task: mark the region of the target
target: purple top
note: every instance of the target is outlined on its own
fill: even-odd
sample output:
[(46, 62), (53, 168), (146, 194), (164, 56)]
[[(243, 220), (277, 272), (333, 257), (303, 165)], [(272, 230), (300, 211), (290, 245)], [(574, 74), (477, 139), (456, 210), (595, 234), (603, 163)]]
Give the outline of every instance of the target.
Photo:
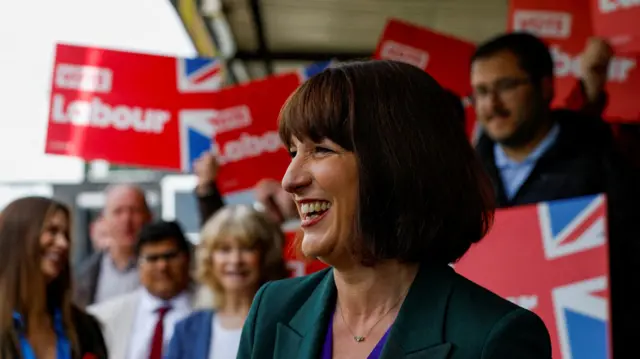
[[(332, 359), (333, 340), (332, 339), (333, 317), (335, 316), (332, 315), (329, 323), (321, 355), (321, 359)], [(379, 359), (383, 348), (386, 342), (389, 332), (389, 328), (380, 340), (366, 359)]]

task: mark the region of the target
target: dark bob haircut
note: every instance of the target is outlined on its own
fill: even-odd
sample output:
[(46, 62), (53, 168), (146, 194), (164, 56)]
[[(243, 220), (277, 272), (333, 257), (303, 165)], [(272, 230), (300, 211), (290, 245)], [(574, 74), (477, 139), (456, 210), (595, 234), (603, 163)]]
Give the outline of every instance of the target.
[(445, 91), (430, 75), (411, 65), (393, 61), (367, 61), (350, 63), (327, 69), (307, 81), (293, 93), (281, 111), (279, 133), (286, 146), (290, 146), (293, 138), (318, 142), (326, 138), (356, 155), (359, 173), (359, 190), (355, 229), (354, 250), (365, 265), (372, 265), (381, 260), (396, 259), (406, 262), (437, 263), (453, 263), (462, 257), (473, 243), (480, 241), (488, 231), (492, 223), (495, 205), (492, 186), (461, 126), (460, 112)]

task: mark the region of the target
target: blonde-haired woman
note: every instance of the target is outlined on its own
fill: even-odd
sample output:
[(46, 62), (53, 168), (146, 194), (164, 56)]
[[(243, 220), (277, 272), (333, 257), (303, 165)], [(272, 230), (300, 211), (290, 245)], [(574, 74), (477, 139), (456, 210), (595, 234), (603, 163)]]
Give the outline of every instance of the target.
[(214, 296), (214, 309), (195, 312), (177, 324), (169, 346), (167, 359), (213, 358), (218, 359), (236, 358), (243, 324), (248, 313), (254, 296), (261, 285), (269, 281), (286, 278), (288, 274), (283, 257), (284, 235), (279, 226), (260, 212), (249, 206), (244, 205), (226, 206), (218, 212), (202, 226), (201, 241), (198, 252), (197, 275), (199, 281), (210, 288)]

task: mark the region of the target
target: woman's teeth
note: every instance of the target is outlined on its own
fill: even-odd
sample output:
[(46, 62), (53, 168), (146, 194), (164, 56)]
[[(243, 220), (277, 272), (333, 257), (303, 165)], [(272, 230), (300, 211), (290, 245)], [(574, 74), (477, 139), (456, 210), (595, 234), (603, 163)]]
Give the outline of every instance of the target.
[(303, 216), (310, 219), (314, 218), (318, 216), (323, 212), (327, 210), (331, 207), (331, 203), (326, 201), (316, 201), (314, 202), (309, 202), (302, 204), (301, 209)]

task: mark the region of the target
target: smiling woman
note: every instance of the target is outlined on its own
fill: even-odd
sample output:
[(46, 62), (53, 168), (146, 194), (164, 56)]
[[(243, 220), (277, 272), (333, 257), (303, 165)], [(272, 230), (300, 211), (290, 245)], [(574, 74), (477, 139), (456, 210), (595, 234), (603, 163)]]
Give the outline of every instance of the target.
[(0, 358), (48, 358), (69, 359), (90, 355), (100, 359), (106, 359), (107, 354), (100, 328), (94, 318), (83, 312), (71, 303), (71, 283), (69, 257), (71, 241), (69, 237), (70, 213), (67, 207), (51, 199), (39, 197), (29, 197), (15, 200), (5, 208), (0, 219), (0, 292), (2, 296), (0, 303)]
[(318, 258), (332, 267), (306, 277), (268, 283), (257, 293), (244, 326), (238, 359), (265, 358), (264, 353), (273, 353), (273, 358), (322, 359), (352, 357), (375, 359), (422, 358), (438, 359), (503, 358), (539, 359), (550, 358), (550, 339), (540, 318), (458, 275), (449, 265), (462, 257), (472, 245), (482, 239), (492, 223), (494, 205), (491, 185), (466, 137), (461, 113), (435, 80), (416, 67), (394, 61), (369, 61), (346, 64), (326, 70), (307, 81), (291, 96), (281, 112), (280, 135), (291, 154), (292, 160), (282, 180), (283, 188), (292, 195), (302, 220), (301, 248), (305, 255)]
[[(427, 75), (421, 82), (413, 69), (394, 62), (375, 62), (353, 65), (325, 72), (300, 88), (283, 108), (280, 123), (281, 138), (290, 150), (293, 160), (282, 181), (284, 189), (293, 194), (301, 209), (305, 203), (326, 202), (335, 214), (330, 220), (339, 220), (331, 229), (344, 231), (342, 237), (356, 236), (349, 244), (364, 264), (392, 258), (415, 262), (424, 261), (454, 262), (465, 253), (472, 243), (480, 240), (489, 228), (493, 217), (493, 193), (489, 182), (464, 134), (461, 116), (445, 91)], [(306, 242), (314, 242), (316, 231), (336, 240), (339, 236), (314, 228), (304, 231), (302, 246), (306, 254), (333, 262), (336, 258), (324, 258), (319, 254), (305, 251)], [(400, 89), (398, 83), (413, 82)], [(303, 215), (303, 224), (312, 218)], [(394, 243), (389, 240), (395, 237), (402, 239)], [(374, 67), (376, 76), (369, 76)], [(307, 224), (318, 223), (317, 219)], [(357, 233), (351, 233), (354, 226)]]
[(283, 257), (284, 235), (279, 226), (262, 213), (247, 205), (229, 205), (220, 210), (206, 222), (202, 230), (200, 247), (198, 253), (197, 269), (200, 282), (214, 292), (214, 309), (197, 311), (176, 325), (175, 332), (170, 342), (166, 359), (221, 358), (236, 358), (242, 326), (254, 296), (260, 286), (266, 282), (281, 279), (288, 276)]

